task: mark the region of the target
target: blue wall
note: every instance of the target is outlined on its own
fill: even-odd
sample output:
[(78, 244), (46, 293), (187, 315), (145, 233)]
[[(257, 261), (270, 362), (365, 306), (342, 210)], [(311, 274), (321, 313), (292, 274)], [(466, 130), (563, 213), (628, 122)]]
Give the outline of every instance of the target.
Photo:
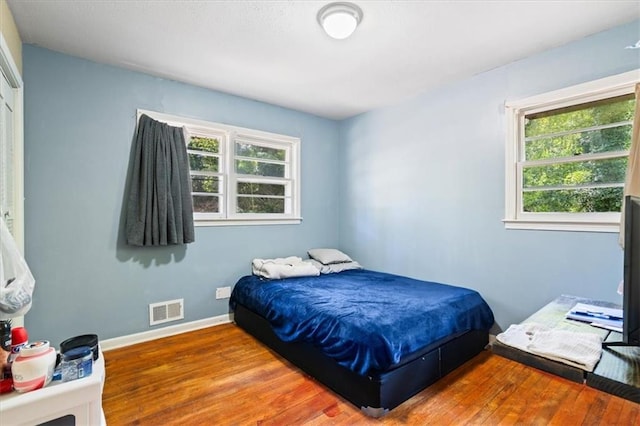
[[(233, 285), (240, 276), (250, 273), (250, 262), (253, 257), (304, 256), (307, 249), (319, 246), (336, 246), (338, 241), (338, 173), (335, 160), (338, 156), (338, 123), (299, 112), (117, 68), (102, 65), (31, 46), (24, 45), (25, 113), (25, 162), (26, 258), (36, 279), (33, 307), (24, 320), (32, 340), (49, 339), (56, 346), (67, 337), (85, 333), (97, 333), (102, 340), (149, 330), (148, 304), (178, 298), (185, 299), (185, 322), (228, 313), (227, 300), (215, 300), (215, 287)], [(300, 137), (302, 164), (302, 213), (304, 220), (301, 225), (226, 227), (196, 227), (196, 243), (176, 248), (131, 248), (123, 243), (123, 202), (137, 108), (146, 109)]]
[(640, 51), (622, 48), (640, 39), (640, 22), (634, 22), (420, 95), (394, 106), (366, 113), (341, 123), (341, 179), (344, 185), (340, 203), (341, 247), (368, 268), (398, 273), (420, 278), (466, 286), (479, 290), (494, 310), (498, 325), (504, 329), (511, 323), (519, 322), (560, 294), (571, 294), (618, 302), (622, 301), (616, 290), (622, 275), (622, 253), (617, 244), (617, 234), (603, 233), (506, 230), (501, 221), (504, 217), (505, 157), (505, 102), (640, 68)]
[[(184, 297), (186, 322), (228, 313), (226, 301), (215, 301), (215, 287), (233, 285), (239, 276), (248, 273), (251, 258), (303, 254), (314, 246), (339, 246), (367, 268), (467, 286), (479, 290), (491, 305), (501, 328), (520, 321), (559, 294), (572, 294), (620, 302), (615, 290), (622, 275), (622, 256), (615, 234), (601, 233), (505, 230), (501, 221), (504, 216), (505, 101), (514, 100), (640, 67), (640, 52), (622, 48), (640, 39), (640, 22), (634, 22), (417, 96), (402, 103), (338, 122), (246, 99), (86, 61), (31, 46), (24, 46), (25, 128), (26, 258), (37, 280), (33, 306), (25, 321), (33, 339), (50, 339), (56, 346), (65, 337), (92, 332), (105, 339), (148, 330), (148, 303)], [(140, 108), (302, 137), (302, 225), (196, 228), (196, 243), (180, 248), (143, 249), (127, 247), (122, 241), (122, 212), (136, 110)]]

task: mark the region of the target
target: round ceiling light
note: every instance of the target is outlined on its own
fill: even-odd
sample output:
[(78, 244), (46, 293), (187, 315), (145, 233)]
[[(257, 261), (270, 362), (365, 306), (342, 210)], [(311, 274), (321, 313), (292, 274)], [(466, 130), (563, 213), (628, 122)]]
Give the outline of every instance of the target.
[(355, 30), (357, 26), (362, 20), (362, 11), (357, 5), (346, 2), (336, 2), (325, 5), (318, 13), (317, 17), (318, 21), (327, 34), (334, 39), (344, 39), (350, 36)]

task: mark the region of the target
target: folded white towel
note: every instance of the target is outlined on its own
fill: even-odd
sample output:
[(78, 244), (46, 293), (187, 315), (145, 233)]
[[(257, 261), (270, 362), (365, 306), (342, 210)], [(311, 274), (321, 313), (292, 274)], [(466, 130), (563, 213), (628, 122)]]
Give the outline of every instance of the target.
[(527, 323), (516, 325), (512, 325), (504, 332), (497, 335), (496, 339), (502, 343), (530, 353), (580, 368), (590, 372), (598, 362), (602, 353), (602, 338), (596, 334), (563, 330), (556, 330), (537, 323)]
[(600, 359), (602, 354), (602, 338), (598, 335), (590, 333), (576, 332), (564, 330), (552, 330), (535, 333), (528, 349), (533, 353), (554, 360), (583, 369), (587, 371), (591, 372)]
[(528, 347), (534, 334), (541, 331), (547, 331), (549, 328), (537, 323), (527, 323), (523, 324), (516, 324), (512, 325), (504, 332), (497, 335), (495, 339), (506, 345), (528, 352)]
[(278, 279), (305, 276), (317, 276), (321, 273), (314, 265), (295, 256), (285, 258), (265, 259), (255, 258), (252, 262), (252, 270), (253, 274), (270, 279)]
[(263, 259), (259, 258), (253, 259), (252, 264), (262, 264), (266, 263), (273, 264), (290, 265), (294, 265), (298, 264), (302, 262), (302, 258), (297, 256), (291, 256), (283, 258)]

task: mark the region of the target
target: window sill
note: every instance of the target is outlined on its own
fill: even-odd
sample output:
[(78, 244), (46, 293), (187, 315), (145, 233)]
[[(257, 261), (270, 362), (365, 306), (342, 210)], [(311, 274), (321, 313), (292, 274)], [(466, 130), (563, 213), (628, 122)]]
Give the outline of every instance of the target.
[(269, 219), (220, 219), (198, 220), (194, 220), (194, 226), (199, 227), (235, 226), (278, 225), (294, 225), (302, 223), (302, 218), (297, 218), (275, 219), (271, 218)]
[(506, 229), (523, 230), (540, 230), (561, 231), (584, 232), (592, 232), (619, 233), (619, 222), (600, 222), (578, 221), (566, 221), (527, 219), (502, 219)]

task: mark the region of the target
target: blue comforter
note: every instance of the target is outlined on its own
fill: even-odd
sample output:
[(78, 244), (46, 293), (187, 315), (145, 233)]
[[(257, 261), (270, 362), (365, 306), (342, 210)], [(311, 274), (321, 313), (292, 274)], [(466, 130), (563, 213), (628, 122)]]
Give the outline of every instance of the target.
[(494, 319), (491, 309), (477, 292), (469, 289), (436, 283), (422, 281), (400, 276), (366, 270), (352, 270), (334, 274), (274, 280), (266, 280), (253, 275), (242, 277), (235, 286), (230, 301), (232, 310), (239, 303), (266, 318), (279, 338), (285, 341), (304, 341), (312, 343), (343, 366), (363, 375), (370, 371), (381, 371), (398, 362), (406, 356), (452, 334), (473, 329), (487, 330), (493, 325)]

